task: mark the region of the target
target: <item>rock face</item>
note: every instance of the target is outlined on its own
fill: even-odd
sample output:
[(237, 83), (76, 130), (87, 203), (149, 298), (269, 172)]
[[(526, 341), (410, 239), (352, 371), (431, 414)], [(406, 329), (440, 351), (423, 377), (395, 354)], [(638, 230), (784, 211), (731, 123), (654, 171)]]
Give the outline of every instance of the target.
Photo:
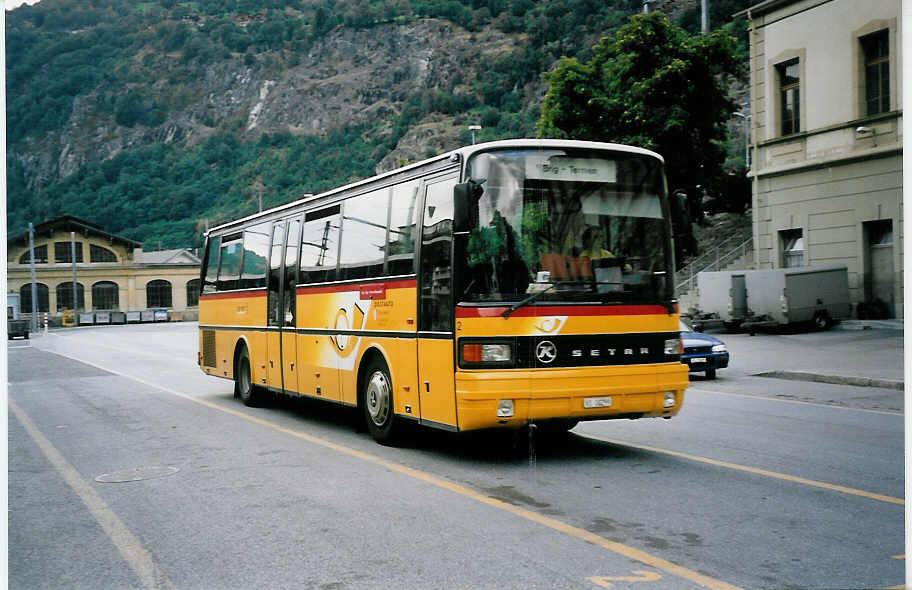
[[(34, 189), (70, 174), (86, 163), (112, 158), (125, 149), (161, 142), (190, 146), (220, 131), (230, 131), (249, 141), (265, 133), (287, 132), (305, 135), (321, 135), (333, 130), (360, 124), (371, 125), (377, 134), (391, 133), (390, 122), (396, 119), (409, 96), (427, 91), (467, 92), (485, 58), (514, 52), (525, 40), (493, 29), (471, 33), (445, 20), (425, 19), (404, 24), (384, 23), (367, 29), (336, 28), (312, 46), (308, 54), (292, 55), (287, 51), (248, 55), (237, 54), (203, 63), (181, 61), (180, 55), (145, 52), (134, 61), (139, 81), (126, 88), (99, 88), (75, 100), (68, 122), (62, 129), (9, 146), (9, 158), (22, 163), (29, 188)], [(402, 148), (387, 156), (379, 168), (388, 170), (404, 159), (412, 161), (459, 146), (459, 130), (451, 120), (437, 116), (418, 124), (402, 137)], [(154, 126), (118, 124), (114, 114), (96, 112), (99, 97), (116, 96), (132, 91), (165, 111), (164, 121)]]

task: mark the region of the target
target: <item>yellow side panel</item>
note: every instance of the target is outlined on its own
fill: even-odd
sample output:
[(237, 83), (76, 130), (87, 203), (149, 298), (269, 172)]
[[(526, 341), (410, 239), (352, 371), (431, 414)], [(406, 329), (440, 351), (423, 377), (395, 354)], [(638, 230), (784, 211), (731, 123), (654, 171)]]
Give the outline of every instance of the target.
[(457, 427), (457, 420), (455, 397), (453, 350), (453, 341), (446, 339), (418, 339), (418, 382), (420, 397), (421, 419), (445, 425)]
[(231, 292), (200, 296), (199, 323), (202, 330), (209, 326), (228, 328), (215, 331), (217, 368), (209, 373), (211, 374), (234, 379), (233, 355), (238, 341), (243, 339), (246, 343), (250, 356), (252, 379), (254, 383), (264, 384), (266, 377), (267, 356), (265, 334), (261, 329), (265, 326), (266, 314), (266, 291)]
[(266, 332), (266, 357), (264, 361), (266, 372), (266, 380), (265, 385), (277, 389), (282, 389), (282, 369), (280, 357), (280, 334), (274, 331)]
[[(410, 405), (417, 413), (417, 400), (409, 401), (408, 394), (417, 395), (412, 387), (404, 383), (414, 381), (399, 364), (414, 365), (414, 351), (410, 360), (398, 340), (409, 339), (393, 335), (385, 337), (384, 332), (399, 333), (415, 333), (415, 293), (414, 280), (392, 280), (332, 287), (300, 288), (297, 295), (298, 325), (303, 332), (298, 341), (299, 380), (302, 393), (353, 405), (357, 403), (357, 376), (361, 360), (368, 349), (374, 347), (381, 351), (388, 364), (397, 390), (394, 394), (397, 410), (406, 413), (405, 406)], [(399, 391), (399, 381), (410, 390)]]
[(293, 331), (282, 332), (282, 369), (284, 373), (284, 386), (287, 393), (296, 393), (300, 391), (298, 382), (297, 359), (296, 347), (298, 338)]

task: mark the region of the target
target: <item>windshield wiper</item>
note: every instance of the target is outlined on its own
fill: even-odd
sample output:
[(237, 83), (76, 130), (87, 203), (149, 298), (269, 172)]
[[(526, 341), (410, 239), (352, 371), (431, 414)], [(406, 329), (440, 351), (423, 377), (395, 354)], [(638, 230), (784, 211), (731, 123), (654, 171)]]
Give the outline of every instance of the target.
[(553, 289), (556, 283), (551, 283), (548, 287), (540, 291), (536, 291), (517, 303), (515, 303), (503, 311), (501, 315), (505, 318), (518, 309), (532, 303)]

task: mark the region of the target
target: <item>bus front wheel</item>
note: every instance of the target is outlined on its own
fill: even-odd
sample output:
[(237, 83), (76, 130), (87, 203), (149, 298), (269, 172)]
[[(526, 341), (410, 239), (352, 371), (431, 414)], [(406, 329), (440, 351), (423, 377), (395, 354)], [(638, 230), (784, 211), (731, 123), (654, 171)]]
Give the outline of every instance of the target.
[(260, 405), (262, 396), (259, 388), (254, 385), (252, 381), (249, 356), (247, 348), (243, 347), (238, 356), (235, 369), (235, 394), (246, 406), (253, 407)]
[(400, 435), (401, 426), (398, 422), (395, 414), (393, 400), (393, 390), (388, 368), (381, 360), (372, 360), (366, 369), (363, 380), (361, 405), (368, 430), (373, 438), (378, 442), (385, 445), (391, 445), (396, 443)]

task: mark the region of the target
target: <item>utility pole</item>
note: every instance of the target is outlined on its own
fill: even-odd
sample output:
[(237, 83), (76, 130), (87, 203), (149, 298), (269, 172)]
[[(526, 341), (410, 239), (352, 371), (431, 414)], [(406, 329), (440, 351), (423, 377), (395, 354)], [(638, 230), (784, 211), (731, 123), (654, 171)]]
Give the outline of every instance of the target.
[(701, 31), (704, 35), (709, 33), (709, 0), (701, 0)]
[(76, 256), (76, 251), (75, 232), (71, 232), (71, 248), (72, 270), (72, 288), (73, 304), (74, 316), (77, 311), (78, 307), (77, 275)]
[(38, 332), (37, 289), (35, 264), (34, 245), (34, 227), (32, 223), (29, 223), (29, 240), (30, 262), (31, 290), (31, 303), (32, 325), (32, 332)]

